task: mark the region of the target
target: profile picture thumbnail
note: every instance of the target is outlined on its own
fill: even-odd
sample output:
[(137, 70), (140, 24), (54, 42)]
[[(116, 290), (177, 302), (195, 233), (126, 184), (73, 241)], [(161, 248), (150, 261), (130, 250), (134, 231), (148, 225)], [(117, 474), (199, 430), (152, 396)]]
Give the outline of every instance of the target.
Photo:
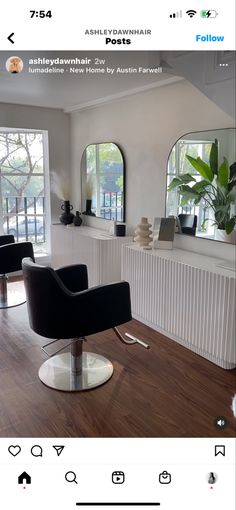
[(24, 64), (21, 58), (17, 56), (11, 56), (6, 62), (6, 68), (9, 73), (15, 74), (20, 73), (23, 69)]

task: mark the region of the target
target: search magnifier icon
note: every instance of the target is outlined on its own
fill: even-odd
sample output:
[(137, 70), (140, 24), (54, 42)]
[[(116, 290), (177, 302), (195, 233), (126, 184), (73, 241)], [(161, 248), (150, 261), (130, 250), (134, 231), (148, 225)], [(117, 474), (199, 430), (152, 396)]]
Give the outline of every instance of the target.
[(75, 482), (77, 485), (78, 483), (76, 479), (76, 475), (74, 471), (68, 471), (67, 473), (66, 471), (65, 477), (66, 481), (70, 483), (73, 482)]

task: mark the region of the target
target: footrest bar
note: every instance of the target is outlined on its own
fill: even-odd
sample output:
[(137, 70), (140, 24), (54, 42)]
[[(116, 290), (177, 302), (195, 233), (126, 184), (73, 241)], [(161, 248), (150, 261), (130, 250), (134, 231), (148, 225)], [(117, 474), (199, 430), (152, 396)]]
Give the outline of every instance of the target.
[(126, 332), (125, 335), (126, 336), (131, 339), (136, 341), (136, 342), (142, 346), (147, 349), (151, 348), (150, 347), (147, 343), (141, 340), (130, 334)]
[(62, 339), (57, 339), (50, 342), (42, 346), (41, 349), (46, 355), (50, 358), (54, 356), (62, 351), (73, 344), (75, 342), (79, 340), (83, 341), (85, 339), (83, 338), (79, 339), (79, 338), (77, 339), (73, 339), (68, 343), (62, 347), (50, 354), (47, 350), (46, 347), (55, 343), (56, 342), (60, 341)]
[(126, 340), (117, 327), (113, 327), (114, 331), (121, 342), (127, 345), (132, 345), (137, 343), (143, 347), (147, 349), (151, 348), (150, 347), (148, 344), (137, 338), (128, 333), (125, 333), (125, 337), (126, 336), (131, 340)]

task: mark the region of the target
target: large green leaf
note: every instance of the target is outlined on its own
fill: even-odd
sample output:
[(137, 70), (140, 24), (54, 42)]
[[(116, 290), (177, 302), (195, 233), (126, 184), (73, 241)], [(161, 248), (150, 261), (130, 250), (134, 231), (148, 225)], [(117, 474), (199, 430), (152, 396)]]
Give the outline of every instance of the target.
[(179, 187), (179, 192), (182, 198), (181, 199), (181, 203), (182, 205), (186, 205), (187, 204), (189, 200), (200, 200), (201, 198), (201, 194), (193, 190), (194, 189), (187, 185), (183, 185)]
[(218, 171), (218, 142), (216, 139), (215, 141), (212, 145), (210, 153), (210, 158), (209, 158), (211, 170), (212, 170), (213, 174), (217, 175)]
[(196, 179), (191, 174), (187, 173), (185, 174), (179, 175), (179, 177), (181, 180), (183, 184), (188, 184), (190, 182), (196, 182)]
[(188, 184), (190, 182), (196, 182), (196, 179), (190, 174), (182, 174), (184, 175), (179, 175), (179, 176), (174, 178), (168, 187), (168, 191), (175, 189), (175, 188), (184, 184)]
[(203, 178), (209, 180), (207, 181), (212, 182), (214, 178), (214, 174), (213, 174), (212, 170), (209, 165), (208, 165), (199, 157), (196, 159), (188, 155), (186, 155), (186, 157), (190, 163), (198, 172)]
[(203, 197), (203, 195), (199, 195), (199, 197), (195, 199), (194, 200), (194, 205), (198, 205), (202, 199)]
[(218, 181), (221, 187), (227, 190), (227, 188), (229, 181), (229, 166), (228, 162), (226, 158), (224, 158), (224, 160), (220, 167), (218, 171)]
[(171, 191), (182, 184), (181, 180), (177, 177), (175, 177), (171, 182), (168, 187), (167, 190), (167, 191)]
[(200, 193), (208, 191), (209, 188), (211, 188), (211, 186), (207, 180), (203, 180), (199, 182), (198, 182), (193, 185), (192, 189), (197, 192)]

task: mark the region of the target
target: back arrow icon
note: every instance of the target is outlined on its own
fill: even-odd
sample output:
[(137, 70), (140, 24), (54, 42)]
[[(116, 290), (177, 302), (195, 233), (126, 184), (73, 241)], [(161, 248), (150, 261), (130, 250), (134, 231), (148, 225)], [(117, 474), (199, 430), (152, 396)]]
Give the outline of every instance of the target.
[(14, 40), (13, 42), (12, 38), (14, 35), (14, 33), (12, 33), (6, 38), (13, 44), (14, 44)]

